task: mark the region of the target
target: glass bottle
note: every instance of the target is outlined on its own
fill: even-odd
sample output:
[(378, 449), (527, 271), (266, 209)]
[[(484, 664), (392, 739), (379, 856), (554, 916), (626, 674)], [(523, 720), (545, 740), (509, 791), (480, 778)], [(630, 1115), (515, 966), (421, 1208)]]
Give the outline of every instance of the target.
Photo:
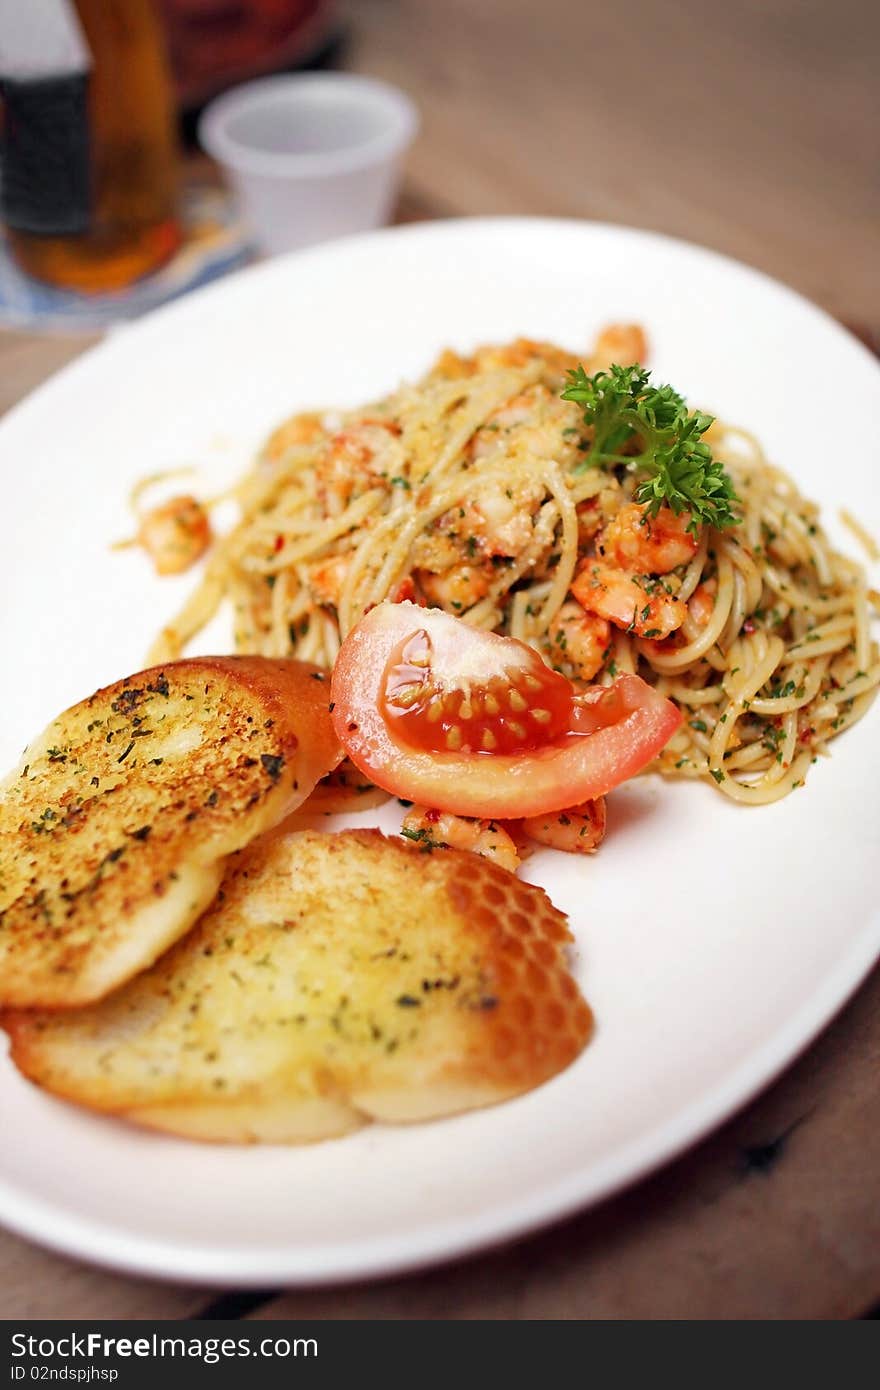
[[(74, 37), (68, 44), (67, 71), (40, 71), (39, 35), (25, 33), (26, 18), (15, 21), (19, 31), (4, 34), (4, 54), (13, 56), (0, 71), (3, 113), (2, 154), (2, 212), (12, 253), (23, 270), (43, 281), (84, 292), (117, 291), (159, 267), (180, 245), (180, 229), (176, 218), (177, 160), (174, 107), (162, 31), (151, 0), (39, 0), (38, 8), (57, 26), (59, 14)], [(16, 67), (15, 52), (29, 54)], [(71, 45), (80, 57), (69, 59)]]

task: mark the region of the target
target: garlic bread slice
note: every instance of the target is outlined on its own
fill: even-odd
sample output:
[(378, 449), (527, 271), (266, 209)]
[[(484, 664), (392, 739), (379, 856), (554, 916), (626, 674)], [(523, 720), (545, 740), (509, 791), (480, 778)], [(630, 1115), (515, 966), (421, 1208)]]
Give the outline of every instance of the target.
[(150, 964), (195, 921), (215, 895), (228, 856), (279, 822), (339, 760), (340, 753), (331, 729), (326, 674), (302, 663), (254, 657), (193, 658), (151, 669), (108, 686), (65, 712), (27, 749), (19, 765), (0, 788), (0, 1006), (77, 1007), (101, 997)]
[(589, 1038), (593, 1020), (566, 963), (567, 922), (543, 892), (484, 859), (453, 849), (427, 853), (376, 831), (288, 832), (281, 828), (233, 857), (215, 902), (190, 934), (149, 969), (101, 1004), (66, 1014), (7, 1012), (0, 1019), (12, 1039), (12, 1060), (27, 1077), (61, 1097), (178, 1135), (218, 1141), (304, 1142), (335, 1136), (371, 1120), (412, 1122), (496, 1102), (535, 1087), (572, 1062)]

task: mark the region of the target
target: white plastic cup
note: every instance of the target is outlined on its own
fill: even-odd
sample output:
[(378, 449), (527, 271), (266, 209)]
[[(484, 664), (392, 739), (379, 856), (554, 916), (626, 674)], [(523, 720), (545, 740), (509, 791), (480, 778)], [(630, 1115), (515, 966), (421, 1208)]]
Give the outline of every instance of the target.
[(402, 157), (418, 131), (418, 109), (402, 91), (374, 79), (340, 72), (274, 76), (245, 84), (222, 95), (206, 108), (199, 123), (199, 138), (204, 150), (221, 164), (261, 251), (271, 255), (383, 225), (390, 213), (398, 185)]

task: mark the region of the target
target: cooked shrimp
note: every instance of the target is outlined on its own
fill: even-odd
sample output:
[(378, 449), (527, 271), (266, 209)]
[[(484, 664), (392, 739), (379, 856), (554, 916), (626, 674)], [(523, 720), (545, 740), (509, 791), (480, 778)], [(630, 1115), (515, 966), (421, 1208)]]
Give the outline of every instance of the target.
[(460, 524), (468, 529), (469, 544), (476, 543), (481, 554), (489, 557), (498, 556), (511, 557), (519, 555), (529, 544), (533, 535), (533, 519), (542, 498), (542, 489), (533, 485), (520, 486), (500, 491), (486, 489), (478, 493), (475, 500), (465, 509), (465, 517)]
[(687, 529), (691, 521), (690, 512), (683, 512), (676, 516), (670, 507), (662, 505), (655, 518), (649, 517), (645, 506), (631, 503), (621, 509), (605, 529), (598, 552), (611, 562), (630, 572), (662, 574), (689, 562), (698, 549), (698, 539)]
[(698, 626), (705, 627), (711, 619), (714, 610), (717, 582), (714, 578), (698, 585), (688, 603), (689, 615)]
[(632, 324), (607, 325), (599, 334), (591, 359), (592, 372), (609, 368), (613, 364), (624, 366), (645, 362), (648, 354), (648, 348), (644, 332), (640, 326)]
[(141, 519), (136, 541), (148, 552), (158, 574), (165, 575), (182, 573), (202, 556), (212, 540), (210, 520), (206, 508), (196, 499), (188, 494), (173, 498), (145, 512)]
[(300, 445), (317, 443), (327, 432), (320, 415), (314, 411), (296, 415), (285, 421), (271, 434), (262, 451), (263, 460), (274, 463), (290, 448)]
[(606, 831), (606, 806), (604, 796), (593, 800), (588, 800), (574, 807), (561, 812), (524, 819), (521, 823), (523, 830), (528, 837), (541, 844), (569, 853), (595, 853), (604, 838)]
[(445, 569), (458, 562), (520, 555), (533, 539), (534, 518), (543, 496), (543, 489), (535, 483), (513, 483), (507, 488), (486, 487), (478, 490), (472, 498), (439, 517), (434, 529), (416, 540), (412, 552), (415, 565), (437, 571)]
[[(462, 548), (450, 514), (444, 514), (432, 528), (424, 532), (415, 539), (410, 553), (413, 570), (426, 569), (436, 574), (449, 569), (462, 560)], [(458, 518), (458, 510), (454, 514)]]
[(428, 849), (445, 846), (467, 850), (491, 859), (512, 872), (519, 866), (520, 860), (514, 841), (508, 832), (495, 821), (468, 818), (415, 805), (403, 820), (401, 833), (411, 840), (420, 842)]
[(552, 647), (551, 656), (569, 665), (577, 676), (585, 681), (591, 680), (602, 666), (611, 638), (610, 625), (605, 619), (592, 613), (586, 613), (579, 602), (569, 601), (562, 605), (549, 627), (548, 634)]
[(388, 421), (365, 419), (353, 423), (332, 436), (316, 467), (317, 492), (327, 515), (338, 515), (355, 494), (379, 485), (390, 485), (388, 481), (405, 473), (405, 456), (399, 442), (399, 427)]
[(427, 570), (416, 570), (414, 577), (421, 591), (430, 604), (442, 607), (454, 613), (459, 613), (475, 604), (488, 592), (491, 576), (486, 567), (460, 563), (438, 573)]
[(586, 499), (576, 505), (576, 510), (578, 529), (578, 541), (579, 549), (584, 549), (588, 547), (601, 529), (605, 521), (598, 496), (594, 496)]
[(477, 460), (483, 459), (497, 450), (499, 443), (498, 436), (499, 432), (505, 432), (518, 425), (534, 425), (535, 413), (535, 398), (533, 393), (523, 393), (512, 398), (489, 416), (485, 423), (476, 433), (470, 443), (469, 452), (471, 458)]
[(560, 435), (563, 447), (577, 448), (582, 434), (581, 418), (576, 406), (562, 399), (554, 379), (553, 385), (546, 380), (535, 382), (494, 410), (473, 437), (470, 448), (471, 455), (483, 456), (493, 452), (493, 445), (502, 444), (507, 452), (513, 446), (519, 451), (524, 447), (534, 455), (547, 456), (547, 447), (555, 440), (556, 450), (560, 449)]
[[(437, 605), (457, 613), (477, 602), (489, 590), (492, 574), (490, 566), (465, 559), (464, 554), (478, 554), (476, 543), (464, 547), (458, 532), (435, 529), (417, 538), (412, 548), (413, 578), (415, 587), (430, 604)], [(451, 514), (440, 519), (441, 524), (452, 526)], [(405, 593), (403, 597), (415, 597)]]
[(479, 348), (470, 360), (480, 371), (503, 367), (523, 368), (537, 361), (561, 378), (566, 371), (576, 366), (578, 360), (576, 356), (554, 345), (519, 337), (514, 342), (500, 345), (490, 344)]
[(685, 603), (669, 594), (661, 581), (648, 575), (630, 575), (610, 565), (587, 559), (571, 586), (571, 592), (584, 609), (610, 621), (618, 627), (642, 637), (662, 638), (681, 626), (688, 611)]
[(309, 586), (317, 602), (322, 605), (338, 607), (341, 591), (350, 563), (350, 555), (328, 555), (308, 566)]

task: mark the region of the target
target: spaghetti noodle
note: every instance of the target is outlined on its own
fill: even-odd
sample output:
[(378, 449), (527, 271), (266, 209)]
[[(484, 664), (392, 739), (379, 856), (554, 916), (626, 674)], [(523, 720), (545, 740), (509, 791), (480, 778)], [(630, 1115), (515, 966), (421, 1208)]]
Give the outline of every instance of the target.
[[(863, 715), (880, 685), (880, 659), (869, 630), (872, 599), (862, 568), (831, 548), (811, 504), (746, 431), (716, 424), (707, 437), (735, 483), (739, 524), (719, 532), (706, 524), (686, 559), (658, 573), (638, 563), (639, 533), (626, 579), (673, 606), (684, 618), (668, 632), (600, 618), (572, 600), (572, 582), (601, 551), (607, 528), (633, 511), (634, 480), (624, 467), (606, 470), (590, 466), (590, 434), (576, 405), (559, 398), (566, 374), (578, 360), (557, 347), (522, 340), (462, 357), (448, 351), (420, 383), (406, 386), (363, 410), (296, 416), (276, 430), (237, 490), (242, 519), (210, 553), (199, 588), (150, 652), (152, 661), (174, 660), (225, 599), (232, 602), (236, 649), (334, 664), (341, 640), (367, 609), (388, 598), (414, 598), (531, 644), (575, 681), (608, 683), (620, 670), (638, 673), (680, 706), (686, 719), (654, 767), (665, 776), (703, 778), (736, 803), (774, 802), (802, 783), (809, 767), (834, 736)], [(638, 329), (611, 329), (600, 337), (590, 368), (644, 357), (644, 342)], [(593, 635), (596, 660), (583, 656)]]

